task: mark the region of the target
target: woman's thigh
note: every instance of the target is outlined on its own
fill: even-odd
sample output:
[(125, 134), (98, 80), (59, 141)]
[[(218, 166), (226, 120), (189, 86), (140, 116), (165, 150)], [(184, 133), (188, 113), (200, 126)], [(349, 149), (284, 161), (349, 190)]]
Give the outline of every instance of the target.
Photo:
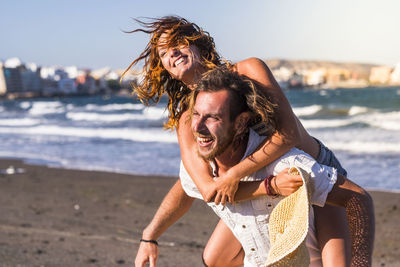
[(203, 253), (203, 259), (206, 265), (210, 267), (213, 266), (239, 266), (243, 265), (244, 256), (244, 252), (240, 243), (236, 238), (231, 231), (222, 220), (220, 220), (210, 238), (208, 241)]

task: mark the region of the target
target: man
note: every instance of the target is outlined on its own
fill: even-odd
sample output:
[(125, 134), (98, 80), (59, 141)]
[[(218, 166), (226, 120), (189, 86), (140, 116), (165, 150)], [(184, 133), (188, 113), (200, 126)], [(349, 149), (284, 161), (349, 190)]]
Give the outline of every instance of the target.
[[(311, 203), (322, 206), (326, 203), (345, 207), (348, 213), (357, 213), (357, 217), (353, 216), (356, 220), (351, 222), (351, 228), (354, 239), (363, 231), (370, 232), (370, 238), (367, 243), (360, 246), (365, 250), (353, 252), (353, 265), (367, 266), (371, 264), (374, 223), (374, 218), (371, 198), (365, 191), (342, 176), (337, 176), (335, 169), (317, 164), (313, 159), (303, 152), (293, 149), (282, 157), (267, 167), (257, 172), (245, 182), (241, 183), (235, 197), (236, 201), (242, 201), (235, 205), (228, 204), (224, 207), (213, 203), (209, 204), (230, 228), (241, 245), (234, 253), (235, 257), (230, 258), (224, 263), (228, 266), (236, 266), (244, 263), (253, 266), (264, 266), (269, 248), (268, 233), (268, 216), (271, 211), (278, 203), (280, 199), (265, 195), (267, 189), (262, 181), (268, 175), (276, 173), (291, 165), (299, 166), (308, 172), (312, 178), (312, 192)], [(248, 122), (256, 113), (260, 112), (262, 117), (262, 109), (257, 107), (257, 101), (253, 101), (251, 85), (247, 84), (236, 75), (225, 68), (217, 68), (206, 75), (200, 82), (192, 100), (192, 129), (197, 142), (199, 156), (209, 162), (216, 176), (221, 175), (245, 157), (252, 153), (264, 139), (251, 130), (249, 131)], [(183, 170), (180, 176), (181, 182), (176, 183), (165, 198), (149, 226), (143, 231), (143, 238), (135, 262), (136, 266), (143, 266), (146, 261), (150, 261), (150, 266), (155, 266), (159, 250), (154, 241), (173, 223), (189, 209), (194, 197), (202, 198), (194, 184)], [(311, 249), (312, 263), (318, 263), (318, 257)], [(209, 260), (206, 255), (205, 262), (210, 265), (216, 263)], [(311, 235), (315, 232), (310, 224)], [(249, 201), (245, 199), (259, 197)], [(236, 225), (242, 226), (237, 229)]]

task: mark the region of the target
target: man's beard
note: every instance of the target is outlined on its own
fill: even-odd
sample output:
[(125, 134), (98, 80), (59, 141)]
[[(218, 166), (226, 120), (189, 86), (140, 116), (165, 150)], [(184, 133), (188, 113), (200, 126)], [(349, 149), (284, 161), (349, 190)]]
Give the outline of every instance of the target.
[(209, 161), (213, 160), (224, 152), (225, 152), (228, 147), (233, 143), (235, 138), (234, 127), (231, 127), (233, 128), (228, 130), (229, 135), (222, 138), (223, 139), (217, 140), (219, 141), (217, 145), (212, 151), (205, 155), (200, 153), (199, 149), (198, 152), (198, 153), (200, 157), (207, 161)]

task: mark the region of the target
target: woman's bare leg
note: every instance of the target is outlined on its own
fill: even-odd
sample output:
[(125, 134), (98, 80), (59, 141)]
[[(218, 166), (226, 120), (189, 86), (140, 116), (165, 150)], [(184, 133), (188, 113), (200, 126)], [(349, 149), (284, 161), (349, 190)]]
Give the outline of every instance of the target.
[(340, 207), (336, 207), (325, 205), (323, 208), (319, 207), (314, 207), (315, 217), (315, 223), (318, 241), (321, 251), (323, 266), (332, 266), (336, 267), (343, 266), (350, 266), (351, 254), (351, 244), (345, 209)]
[(236, 238), (231, 231), (222, 220), (220, 220), (210, 238), (204, 250), (203, 255), (203, 260), (207, 267), (228, 266), (239, 266), (243, 265), (244, 256), (244, 252), (240, 243)]

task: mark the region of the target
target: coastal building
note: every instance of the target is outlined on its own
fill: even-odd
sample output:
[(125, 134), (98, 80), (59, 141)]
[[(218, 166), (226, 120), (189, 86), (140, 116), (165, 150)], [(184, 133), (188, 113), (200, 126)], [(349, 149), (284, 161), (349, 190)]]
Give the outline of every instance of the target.
[(107, 91), (109, 88), (108, 83), (106, 77), (111, 71), (111, 68), (109, 67), (105, 67), (103, 68), (102, 68), (94, 70), (91, 71), (91, 76), (95, 79), (96, 83), (96, 85), (99, 89), (103, 91)]
[(46, 66), (41, 68), (40, 72), (40, 76), (42, 80), (42, 91), (43, 95), (48, 96), (56, 95), (58, 92), (58, 82), (56, 76), (56, 72), (57, 68), (53, 66), (47, 67), (49, 66)]
[(94, 78), (90, 75), (90, 71), (88, 70), (82, 73), (82, 71), (79, 76), (76, 79), (77, 93), (80, 94), (93, 94), (97, 93), (99, 89), (96, 86), (96, 82)]
[(5, 78), (4, 71), (3, 62), (0, 61), (0, 96), (5, 95), (7, 91), (6, 81)]
[(53, 80), (55, 79), (55, 75), (56, 69), (55, 67), (42, 67), (40, 71), (40, 75), (42, 79), (49, 80)]
[(351, 78), (352, 74), (352, 73), (349, 69), (341, 68), (328, 68), (327, 70), (326, 83), (334, 86), (343, 82)]
[(0, 67), (0, 94), (19, 93), (23, 91), (23, 86), (20, 69), (19, 67), (12, 68), (8, 67), (6, 67), (6, 65), (1, 64)]
[(393, 84), (400, 84), (400, 61), (395, 67), (393, 71), (390, 76), (390, 83)]
[(18, 68), (22, 66), (23, 65), (21, 60), (19, 58), (15, 57), (7, 59), (4, 63), (4, 67), (7, 68)]
[(91, 71), (91, 75), (94, 79), (98, 80), (103, 79), (105, 79), (105, 76), (111, 72), (111, 68), (109, 67), (105, 67), (103, 68), (102, 68), (94, 70)]
[(76, 79), (78, 76), (80, 71), (79, 70), (77, 66), (67, 66), (69, 67), (65, 67), (64, 70), (68, 77), (68, 78), (72, 79)]
[(326, 83), (326, 80), (327, 72), (326, 68), (316, 68), (308, 71), (305, 76), (305, 84), (309, 86), (319, 86)]
[(76, 94), (77, 92), (77, 87), (74, 79), (67, 78), (63, 78), (59, 80), (57, 84), (58, 85), (57, 89), (58, 88), (59, 93), (64, 94)]
[(25, 92), (29, 92), (34, 94), (37, 95), (41, 93), (42, 85), (42, 80), (40, 76), (40, 67), (39, 67), (34, 63), (27, 63), (24, 68), (21, 68), (21, 75), (23, 86), (23, 91)]
[(300, 74), (296, 72), (294, 72), (292, 76), (290, 78), (288, 82), (288, 89), (295, 89), (302, 88), (305, 84), (305, 78), (303, 74)]
[(130, 89), (132, 84), (136, 84), (143, 79), (143, 72), (141, 71), (135, 70), (131, 70), (129, 71), (122, 77), (122, 74), (126, 71), (121, 69), (116, 71), (120, 78), (122, 78), (121, 81), (120, 82), (122, 87), (124, 88), (128, 88)]
[(282, 66), (278, 68), (271, 69), (272, 74), (273, 72), (274, 77), (280, 86), (281, 88), (286, 89), (289, 87), (289, 81), (293, 74), (293, 70), (283, 66)]
[(369, 79), (370, 83), (373, 84), (388, 84), (390, 81), (392, 70), (393, 70), (392, 67), (386, 66), (379, 66), (371, 68)]

